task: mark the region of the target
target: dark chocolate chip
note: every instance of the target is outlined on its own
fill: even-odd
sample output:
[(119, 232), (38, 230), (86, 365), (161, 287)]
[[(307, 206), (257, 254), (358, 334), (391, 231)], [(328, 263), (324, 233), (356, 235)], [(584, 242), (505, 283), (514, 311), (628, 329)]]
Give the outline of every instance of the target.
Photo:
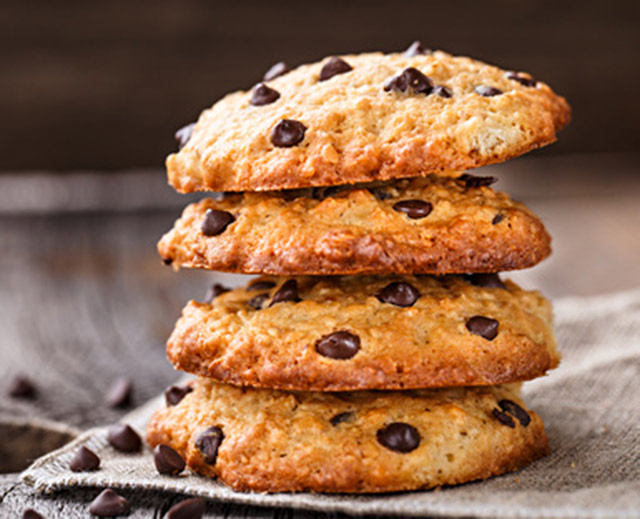
[(412, 451), (418, 447), (420, 443), (420, 436), (416, 428), (408, 424), (400, 422), (395, 422), (377, 431), (377, 441), (385, 447), (391, 450), (403, 453), (407, 453)]
[(124, 408), (130, 406), (132, 402), (133, 384), (132, 380), (126, 377), (119, 377), (113, 381), (106, 394), (105, 401), (110, 408)]
[(174, 136), (179, 145), (180, 150), (187, 144), (191, 137), (196, 123), (191, 123), (176, 131)]
[(162, 262), (166, 265), (171, 265), (173, 263), (173, 259), (171, 258), (162, 258)]
[(498, 404), (503, 411), (515, 417), (519, 421), (522, 426), (526, 427), (530, 424), (531, 420), (530, 416), (525, 409), (524, 409), (516, 403), (507, 399), (503, 399), (498, 402)]
[(405, 57), (413, 57), (419, 55), (424, 55), (432, 53), (431, 49), (426, 49), (423, 45), (419, 40), (415, 40), (404, 52)]
[(44, 519), (44, 516), (43, 516), (32, 508), (31, 508), (24, 510), (22, 515), (22, 519)]
[(405, 214), (412, 219), (420, 219), (429, 215), (433, 208), (431, 203), (421, 200), (411, 199), (413, 200), (405, 200), (397, 202), (393, 207), (394, 210)]
[(164, 393), (165, 399), (166, 404), (168, 407), (178, 405), (186, 395), (193, 391), (193, 388), (189, 386), (182, 386), (172, 385), (167, 388)]
[(209, 236), (214, 236), (223, 232), (235, 219), (231, 213), (225, 211), (213, 209), (208, 209), (205, 213), (205, 215), (201, 225), (201, 230), (204, 235)]
[(337, 414), (330, 419), (330, 421), (331, 425), (335, 427), (341, 423), (350, 420), (354, 413), (350, 412), (343, 412), (338, 414)]
[(185, 461), (179, 453), (169, 446), (164, 444), (160, 444), (155, 447), (153, 452), (155, 465), (157, 470), (160, 474), (171, 475), (176, 475), (183, 471), (185, 467)]
[(264, 75), (263, 78), (264, 81), (269, 81), (281, 76), (289, 72), (290, 70), (289, 66), (283, 61), (280, 61), (271, 66)]
[(111, 517), (123, 515), (128, 513), (130, 509), (129, 502), (124, 498), (111, 489), (105, 489), (93, 500), (89, 508), (90, 513), (102, 517)]
[(72, 459), (69, 464), (70, 469), (74, 472), (96, 471), (100, 466), (100, 458), (91, 450), (85, 446), (81, 446)]
[(385, 82), (384, 87), (384, 91), (389, 92), (389, 91), (400, 92), (406, 92), (408, 85), (408, 80), (402, 72), (401, 74), (394, 76)]
[(229, 288), (215, 282), (208, 290), (205, 297), (205, 303), (211, 303), (214, 299), (220, 295), (229, 291)]
[(385, 83), (384, 88), (385, 91), (405, 92), (410, 88), (415, 93), (419, 93), (428, 95), (432, 92), (433, 84), (431, 80), (417, 69), (412, 67), (408, 67), (400, 74), (392, 78)]
[(478, 335), (490, 341), (496, 337), (498, 333), (499, 323), (497, 320), (483, 316), (478, 315), (467, 320), (466, 327), (471, 333)]
[(250, 104), (254, 106), (261, 106), (273, 103), (281, 96), (276, 90), (269, 87), (265, 83), (260, 83), (254, 87), (250, 101)]
[(533, 78), (529, 76), (520, 73), (514, 72), (509, 72), (505, 74), (507, 78), (518, 82), (524, 86), (529, 87), (534, 87), (537, 85), (537, 81)]
[(493, 225), (497, 225), (499, 223), (504, 219), (504, 215), (500, 213), (499, 213), (495, 215), (491, 222)]
[(485, 187), (490, 186), (495, 183), (498, 179), (492, 176), (477, 176), (466, 173), (464, 173), (456, 179), (464, 182), (466, 188), (470, 188)]
[(360, 348), (360, 338), (356, 335), (346, 331), (337, 331), (324, 336), (316, 343), (315, 348), (318, 353), (324, 356), (335, 359), (348, 359), (356, 355)]
[(205, 501), (201, 498), (189, 498), (191, 499), (184, 500), (172, 506), (167, 513), (166, 518), (169, 519), (200, 519), (203, 517), (205, 510)]
[(132, 452), (139, 452), (142, 446), (142, 442), (140, 437), (137, 432), (132, 429), (128, 424), (116, 424), (109, 427), (107, 438), (109, 442), (116, 450), (129, 453)]
[(203, 431), (196, 440), (195, 447), (203, 453), (205, 463), (213, 466), (216, 462), (218, 451), (220, 445), (224, 439), (224, 435), (221, 429), (216, 426), (212, 426)]
[(515, 428), (515, 423), (513, 419), (509, 415), (502, 411), (496, 408), (494, 408), (492, 412), (493, 416), (502, 424), (511, 428)]
[(307, 127), (299, 121), (287, 119), (282, 119), (274, 128), (271, 135), (271, 141), (274, 146), (279, 147), (291, 147), (301, 142), (304, 138)]
[(323, 66), (320, 72), (319, 81), (324, 81), (329, 79), (337, 75), (345, 73), (351, 71), (352, 67), (345, 61), (338, 57), (331, 57)]
[(448, 87), (440, 85), (433, 87), (432, 93), (444, 98), (450, 98), (453, 96), (453, 92)]
[(263, 293), (265, 294), (261, 294), (257, 295), (249, 300), (248, 299), (247, 305), (253, 309), (258, 310), (262, 309), (262, 307), (265, 301), (269, 298), (269, 294), (267, 293)]
[(480, 95), (486, 97), (491, 97), (499, 95), (503, 93), (502, 90), (492, 86), (482, 85), (475, 88), (475, 92)]
[(10, 381), (7, 392), (9, 396), (13, 398), (34, 399), (37, 394), (37, 389), (31, 380), (25, 376), (21, 375), (16, 376)]
[(383, 303), (387, 303), (402, 307), (408, 307), (413, 305), (420, 296), (418, 290), (410, 284), (405, 282), (392, 282), (386, 286), (376, 294), (378, 300)]
[(249, 291), (268, 290), (276, 286), (276, 282), (262, 280), (258, 280), (248, 285), (249, 286), (245, 290)]
[(297, 283), (295, 279), (290, 279), (283, 284), (276, 292), (273, 296), (272, 300), (269, 306), (273, 306), (275, 304), (283, 302), (298, 302), (301, 300), (298, 294)]
[(507, 289), (506, 285), (502, 281), (497, 273), (480, 273), (476, 274), (471, 274), (464, 276), (472, 285), (477, 286), (488, 288), (496, 288)]

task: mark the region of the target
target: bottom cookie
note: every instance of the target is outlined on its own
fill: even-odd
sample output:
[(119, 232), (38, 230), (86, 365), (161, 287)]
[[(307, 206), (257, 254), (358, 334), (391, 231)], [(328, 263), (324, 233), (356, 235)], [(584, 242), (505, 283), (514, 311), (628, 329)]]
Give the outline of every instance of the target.
[(168, 406), (157, 411), (149, 422), (147, 439), (151, 445), (166, 444), (178, 451), (193, 471), (218, 479), (236, 490), (277, 492), (298, 491), (369, 493), (424, 489), (482, 479), (521, 468), (549, 452), (541, 417), (525, 408), (520, 399), (518, 385), (383, 392), (318, 393), (239, 388), (200, 378), (189, 383), (192, 390), (181, 391), (182, 399), (168, 398)]

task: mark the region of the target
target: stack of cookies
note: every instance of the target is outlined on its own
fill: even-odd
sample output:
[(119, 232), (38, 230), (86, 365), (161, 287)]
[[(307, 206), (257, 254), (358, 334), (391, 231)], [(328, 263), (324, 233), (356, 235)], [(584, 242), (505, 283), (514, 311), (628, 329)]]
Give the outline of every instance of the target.
[(167, 159), (169, 181), (179, 192), (214, 191), (221, 194), (190, 205), (158, 246), (167, 265), (262, 275), (237, 290), (214, 285), (206, 302), (189, 301), (168, 342), (168, 357), (176, 368), (199, 376), (186, 385), (169, 388), (166, 407), (156, 412), (148, 428), (148, 442), (173, 447), (194, 472), (217, 478), (238, 491), (389, 492), (456, 484), (519, 469), (548, 452), (543, 423), (520, 399), (520, 383), (543, 375), (558, 364), (550, 303), (538, 292), (524, 290), (499, 276), (501, 271), (531, 267), (550, 254), (550, 239), (539, 219), (523, 205), (489, 187), (496, 179), (463, 173), (467, 169), (502, 161), (555, 141), (556, 132), (569, 122), (569, 108), (565, 100), (526, 73), (510, 72), (470, 59), (427, 50), (417, 41), (404, 53), (337, 56), (291, 70), (283, 63), (277, 63), (251, 91), (230, 94), (202, 113), (197, 123), (178, 132), (182, 150)]

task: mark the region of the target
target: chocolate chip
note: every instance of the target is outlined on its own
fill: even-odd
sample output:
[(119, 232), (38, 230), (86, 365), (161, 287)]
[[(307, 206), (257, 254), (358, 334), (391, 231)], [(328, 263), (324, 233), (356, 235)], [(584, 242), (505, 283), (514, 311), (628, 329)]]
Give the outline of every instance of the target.
[(320, 72), (319, 81), (324, 81), (329, 79), (337, 75), (345, 73), (351, 71), (352, 67), (345, 61), (338, 57), (331, 57), (323, 66)]
[(405, 92), (410, 88), (415, 93), (419, 93), (428, 95), (432, 92), (433, 84), (431, 80), (417, 69), (412, 67), (404, 69), (401, 74), (392, 78), (385, 83), (384, 88), (385, 91), (390, 91)]
[(486, 97), (491, 97), (499, 95), (503, 93), (502, 90), (495, 87), (484, 85), (475, 87), (475, 92), (480, 95)]
[(105, 401), (110, 408), (124, 408), (130, 406), (132, 401), (133, 384), (132, 380), (126, 377), (118, 377), (110, 386), (106, 394)]
[(213, 209), (208, 209), (205, 213), (205, 215), (201, 225), (201, 230), (204, 235), (209, 236), (214, 236), (223, 232), (235, 219), (231, 213), (225, 211)]
[(346, 331), (337, 331), (322, 337), (317, 341), (315, 348), (318, 353), (324, 356), (335, 359), (348, 359), (356, 355), (360, 348), (360, 338), (356, 335)]
[(451, 98), (453, 94), (453, 93), (448, 87), (440, 85), (433, 87), (432, 93), (444, 98)]
[(496, 288), (507, 289), (506, 285), (502, 281), (497, 273), (480, 273), (476, 274), (469, 274), (464, 277), (473, 285), (488, 288)]
[(260, 83), (254, 87), (250, 101), (250, 104), (254, 106), (261, 106), (273, 103), (281, 96), (276, 90), (269, 87), (263, 83)]
[(492, 176), (477, 176), (466, 173), (458, 177), (457, 180), (463, 181), (465, 183), (465, 187), (468, 188), (486, 187), (491, 185), (495, 183), (498, 179)]
[(164, 265), (171, 265), (173, 263), (173, 259), (171, 258), (162, 258), (162, 263), (163, 261)]
[(213, 466), (216, 462), (219, 447), (225, 437), (220, 427), (213, 426), (208, 428), (203, 432), (200, 435), (196, 440), (195, 447), (203, 453), (205, 463)]
[(100, 466), (100, 458), (91, 450), (85, 446), (81, 446), (72, 459), (69, 464), (70, 469), (74, 472), (81, 472), (97, 470)]
[(211, 303), (214, 299), (220, 295), (229, 291), (229, 288), (215, 282), (208, 290), (205, 297), (205, 303)]
[(338, 414), (337, 414), (330, 419), (330, 421), (331, 425), (335, 427), (341, 423), (350, 420), (354, 413), (350, 412), (343, 412)]
[(494, 408), (492, 412), (493, 416), (501, 423), (511, 428), (515, 428), (515, 423), (511, 416), (496, 408)]
[(164, 393), (165, 399), (166, 404), (168, 407), (178, 405), (186, 395), (193, 391), (193, 388), (189, 386), (182, 386), (172, 385), (167, 388)]
[(524, 86), (529, 87), (534, 87), (537, 85), (537, 81), (533, 78), (529, 76), (519, 73), (513, 72), (509, 72), (505, 74), (507, 78), (518, 82)]
[(160, 474), (171, 475), (176, 475), (183, 471), (185, 467), (185, 462), (180, 454), (168, 445), (160, 444), (155, 447), (153, 452), (155, 465), (157, 470)]
[(295, 279), (290, 279), (283, 284), (278, 291), (274, 294), (271, 302), (269, 306), (273, 306), (275, 304), (283, 302), (298, 302), (301, 300), (298, 295), (297, 283)]
[(270, 81), (287, 73), (291, 70), (289, 67), (284, 61), (280, 61), (271, 66), (264, 75), (263, 78), (264, 81)]
[(22, 519), (44, 519), (44, 517), (39, 513), (30, 507), (29, 509), (24, 510), (22, 515)]
[(283, 119), (273, 129), (271, 136), (271, 141), (274, 146), (279, 147), (291, 147), (301, 142), (304, 138), (307, 127), (300, 122), (295, 120)]
[(420, 296), (418, 290), (410, 284), (405, 282), (392, 282), (386, 286), (376, 294), (378, 300), (383, 303), (387, 303), (402, 307), (408, 307), (413, 305)]
[(90, 513), (102, 517), (110, 517), (123, 515), (129, 512), (130, 506), (127, 500), (123, 497), (119, 495), (111, 489), (105, 489), (94, 499), (89, 508)]
[(531, 420), (530, 416), (525, 409), (524, 409), (516, 403), (507, 399), (503, 399), (498, 402), (498, 404), (503, 411), (515, 417), (520, 423), (523, 427), (527, 427), (530, 424)]
[(250, 284), (249, 285), (245, 290), (249, 291), (268, 290), (276, 286), (276, 282), (262, 280), (258, 280)]
[(141, 437), (129, 425), (123, 424), (115, 424), (110, 427), (108, 431), (107, 438), (109, 442), (116, 450), (129, 453), (132, 452), (140, 452), (142, 445)]
[(176, 131), (174, 136), (179, 145), (179, 149), (181, 149), (187, 144), (191, 137), (196, 123), (191, 123)]
[(423, 55), (430, 54), (433, 52), (429, 49), (425, 48), (419, 40), (415, 40), (404, 52), (405, 57), (413, 57), (419, 55)]
[(504, 218), (504, 215), (500, 213), (497, 213), (492, 220), (492, 225), (496, 225), (501, 222)]
[(205, 501), (201, 498), (192, 498), (190, 499), (184, 500), (172, 506), (167, 513), (166, 518), (169, 519), (200, 519), (203, 517), (205, 510)]
[(471, 333), (478, 335), (490, 341), (496, 337), (498, 333), (499, 322), (497, 320), (483, 316), (474, 316), (467, 320), (466, 327)]
[(391, 91), (398, 92), (406, 92), (408, 85), (408, 80), (405, 75), (401, 73), (401, 74), (395, 76), (386, 81), (383, 88), (387, 92)]
[(262, 309), (262, 307), (265, 301), (269, 298), (269, 294), (267, 293), (263, 293), (265, 294), (260, 294), (248, 300), (247, 305), (253, 309), (258, 310)]
[(13, 398), (34, 399), (37, 395), (37, 390), (32, 381), (25, 376), (21, 375), (16, 376), (10, 381), (7, 392), (9, 396)]
[(403, 453), (407, 453), (412, 451), (418, 447), (420, 443), (420, 436), (416, 428), (408, 424), (400, 422), (395, 422), (377, 431), (377, 441), (385, 447), (391, 450)]
[(412, 219), (420, 219), (429, 215), (433, 208), (431, 203), (420, 200), (413, 199), (411, 200), (405, 200), (397, 202), (393, 207), (394, 210), (405, 214)]

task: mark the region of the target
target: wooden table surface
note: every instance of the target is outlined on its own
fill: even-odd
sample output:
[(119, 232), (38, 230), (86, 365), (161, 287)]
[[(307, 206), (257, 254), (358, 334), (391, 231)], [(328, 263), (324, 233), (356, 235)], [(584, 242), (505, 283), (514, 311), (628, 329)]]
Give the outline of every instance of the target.
[[(0, 175), (0, 355), (0, 474), (0, 517), (20, 517), (23, 510), (31, 506), (50, 518), (88, 517), (88, 504), (98, 491), (91, 489), (62, 492), (52, 497), (38, 497), (18, 481), (18, 473), (30, 459), (66, 441), (80, 430), (115, 421), (124, 413), (104, 405), (104, 391), (117, 376), (128, 375), (135, 380), (134, 405), (142, 404), (178, 377), (164, 356), (164, 343), (185, 301), (203, 297), (210, 283), (221, 278), (227, 283), (239, 282), (240, 277), (184, 270), (177, 274), (160, 263), (153, 246), (163, 231), (167, 230), (188, 198), (175, 195), (166, 187), (162, 171), (131, 172), (124, 174)], [(494, 173), (501, 179), (496, 187), (527, 203), (543, 219), (553, 237), (554, 255), (536, 268), (509, 275), (528, 288), (539, 288), (552, 299), (568, 295), (588, 295), (640, 287), (640, 162), (637, 156), (598, 155), (524, 158), (483, 170), (482, 174)], [(325, 514), (210, 503), (206, 517), (330, 517)], [(123, 491), (132, 503), (131, 517), (161, 517), (168, 505), (180, 497), (169, 494)], [(25, 373), (37, 383), (38, 397), (32, 401), (6, 398), (6, 384), (17, 373)]]

